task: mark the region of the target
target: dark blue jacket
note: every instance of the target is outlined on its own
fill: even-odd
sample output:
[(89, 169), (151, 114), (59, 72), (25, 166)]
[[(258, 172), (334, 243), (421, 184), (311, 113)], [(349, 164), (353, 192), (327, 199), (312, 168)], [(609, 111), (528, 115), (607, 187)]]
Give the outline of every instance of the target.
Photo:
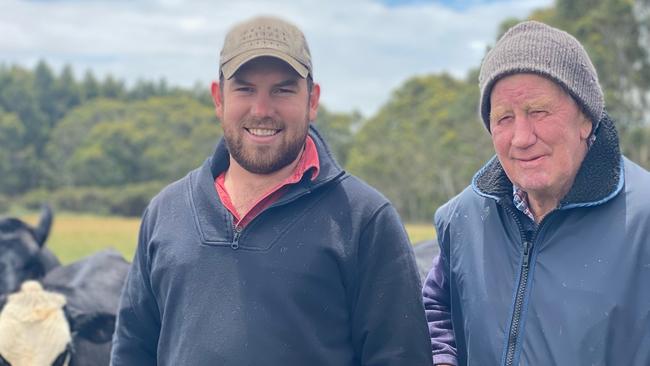
[(345, 173), (335, 162), (318, 134), (312, 129), (310, 133), (317, 147), (321, 172), (313, 182), (308, 174), (278, 201), (259, 215), (240, 232), (234, 230), (233, 217), (220, 201), (214, 187), (214, 178), (228, 167), (228, 153), (222, 140), (213, 156), (200, 168), (167, 188), (154, 199), (144, 214), (137, 251), (122, 297), (113, 344), (112, 365), (220, 365), (224, 366), (265, 365), (333, 365), (431, 365), (430, 348), (417, 271), (409, 241), (395, 210), (383, 196), (359, 180)]
[(493, 158), (474, 178), (472, 185), (437, 211), (435, 221), (441, 252), (427, 278), (423, 291), (435, 363), (444, 362), (461, 365), (584, 365), (594, 366), (617, 365), (650, 365), (650, 173), (620, 155), (616, 132), (611, 121), (605, 118), (569, 192), (556, 209), (547, 215), (538, 226), (513, 206), (512, 187), (497, 159)]

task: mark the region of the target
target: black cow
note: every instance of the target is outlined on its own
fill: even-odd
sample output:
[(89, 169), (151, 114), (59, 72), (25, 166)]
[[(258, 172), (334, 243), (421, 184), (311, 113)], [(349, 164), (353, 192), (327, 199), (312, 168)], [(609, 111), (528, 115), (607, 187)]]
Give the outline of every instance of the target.
[[(98, 366), (109, 365), (111, 341), (121, 289), (128, 271), (129, 265), (120, 254), (113, 250), (105, 250), (92, 255), (72, 264), (55, 268), (41, 280), (42, 285), (33, 281), (26, 281), (20, 292), (8, 296), (5, 307), (0, 311), (0, 355), (7, 363), (3, 364), (0, 358), (0, 365), (20, 366), (24, 363), (34, 366), (66, 365), (73, 366)], [(4, 333), (21, 336), (3, 337)]]
[(60, 265), (60, 263), (54, 254), (44, 245), (51, 229), (53, 215), (49, 206), (44, 206), (38, 226), (34, 228), (20, 220), (12, 217), (0, 218), (0, 294), (9, 293), (17, 290), (22, 282), (28, 279), (39, 279), (52, 269)]
[(421, 279), (423, 282), (426, 277), (432, 266), (433, 259), (438, 255), (439, 251), (439, 247), (435, 238), (431, 240), (423, 241), (415, 244), (414, 247), (415, 257)]

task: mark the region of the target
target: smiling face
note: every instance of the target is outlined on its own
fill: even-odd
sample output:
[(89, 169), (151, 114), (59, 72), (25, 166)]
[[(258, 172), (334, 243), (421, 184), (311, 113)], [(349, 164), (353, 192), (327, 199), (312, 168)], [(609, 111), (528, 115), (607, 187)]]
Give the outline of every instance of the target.
[(556, 203), (568, 193), (587, 151), (587, 139), (591, 131), (592, 125), (589, 119), (585, 117), (576, 103), (560, 86), (546, 78), (533, 74), (515, 74), (503, 78), (496, 83), (491, 93), (490, 128), (493, 142), (498, 158), (508, 177), (514, 184), (526, 191), (532, 200), (550, 200)]
[(248, 171), (257, 174), (271, 174), (294, 162), (299, 156), (304, 146), (310, 121), (316, 118), (319, 95), (319, 85), (315, 85), (309, 94), (306, 79), (302, 78), (287, 64), (279, 59), (268, 57), (260, 57), (247, 63), (239, 69), (231, 79), (225, 80), (224, 85), (213, 84), (212, 89), (217, 115), (221, 121), (225, 139), (231, 156), (231, 162), (239, 165)]

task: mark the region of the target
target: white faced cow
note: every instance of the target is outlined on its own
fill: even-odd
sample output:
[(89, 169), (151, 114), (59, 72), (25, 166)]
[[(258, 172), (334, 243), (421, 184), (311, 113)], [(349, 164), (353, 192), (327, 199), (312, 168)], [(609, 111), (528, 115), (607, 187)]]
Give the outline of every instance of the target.
[(35, 229), (17, 218), (0, 218), (0, 295), (16, 291), (24, 280), (41, 278), (50, 270), (60, 265), (59, 261), (50, 250), (44, 247), (45, 242), (49, 234), (52, 222), (52, 213), (49, 207), (45, 206), (38, 225)]
[(19, 292), (9, 295), (0, 312), (0, 365), (23, 366), (98, 366), (109, 365), (111, 341), (120, 293), (129, 265), (115, 250), (106, 250), (92, 255), (72, 264), (56, 268), (47, 274), (42, 280), (43, 285), (35, 281), (26, 281)]

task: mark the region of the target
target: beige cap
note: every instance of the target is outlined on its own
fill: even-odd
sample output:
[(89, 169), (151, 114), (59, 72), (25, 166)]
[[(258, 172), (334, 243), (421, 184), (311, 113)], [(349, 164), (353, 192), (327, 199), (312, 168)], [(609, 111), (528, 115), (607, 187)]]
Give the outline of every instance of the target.
[(276, 57), (288, 63), (301, 77), (306, 78), (309, 74), (313, 75), (310, 51), (303, 33), (295, 26), (281, 19), (272, 17), (258, 17), (235, 25), (226, 35), (223, 48), (220, 55), (220, 70), (225, 79), (230, 79), (241, 66), (252, 59), (263, 56)]

